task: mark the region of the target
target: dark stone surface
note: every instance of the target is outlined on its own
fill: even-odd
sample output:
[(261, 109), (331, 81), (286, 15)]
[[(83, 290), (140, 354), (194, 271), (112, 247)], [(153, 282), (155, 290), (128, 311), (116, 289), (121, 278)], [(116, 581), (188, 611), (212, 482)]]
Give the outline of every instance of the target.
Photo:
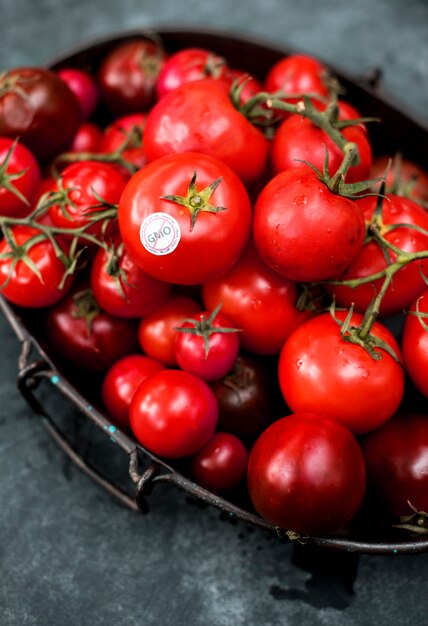
[[(124, 509), (70, 465), (32, 415), (14, 386), (18, 348), (10, 328), (0, 319), (0, 566), (0, 626), (120, 625), (201, 626), (347, 625), (424, 623), (428, 608), (427, 555), (404, 557), (357, 557), (350, 555), (308, 555), (308, 551), (271, 540), (262, 532), (220, 521), (218, 512), (191, 506), (183, 495), (162, 486), (151, 496), (152, 512), (145, 519)], [(158, 24), (198, 24), (247, 32), (311, 52), (355, 74), (378, 65), (385, 70), (385, 88), (410, 106), (416, 112), (427, 117), (428, 40), (426, 36), (428, 5), (422, 1), (387, 0), (351, 2), (302, 0), (298, 3), (278, 0), (204, 3), (191, 0), (180, 1), (99, 0), (88, 3), (66, 0), (3, 0), (0, 25), (0, 66), (37, 64), (85, 39), (126, 28), (146, 27)], [(73, 414), (62, 401), (54, 400), (54, 410), (73, 420)]]

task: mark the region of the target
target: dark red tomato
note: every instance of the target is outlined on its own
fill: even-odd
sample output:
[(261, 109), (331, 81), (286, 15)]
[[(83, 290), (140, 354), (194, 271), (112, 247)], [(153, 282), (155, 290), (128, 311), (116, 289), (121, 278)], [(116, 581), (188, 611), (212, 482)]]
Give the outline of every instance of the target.
[(165, 59), (165, 54), (162, 48), (153, 42), (143, 39), (137, 39), (117, 45), (105, 58), (98, 73), (98, 81), (103, 100), (113, 114), (118, 115), (143, 111), (149, 109), (154, 99), (154, 90), (159, 73), (163, 66)]
[(226, 62), (223, 58), (208, 50), (200, 48), (186, 48), (170, 56), (164, 65), (158, 77), (156, 85), (156, 92), (159, 100), (177, 88), (187, 83), (210, 78), (219, 79), (223, 78), (226, 66)]
[(259, 196), (255, 208), (253, 230), (254, 240), (261, 258), (271, 267), (284, 276), (292, 280), (307, 282), (340, 278), (362, 247), (365, 234), (365, 221), (360, 207), (353, 201), (333, 193), (326, 187), (307, 166), (280, 173), (268, 183)]
[(144, 271), (159, 279), (174, 283), (192, 285), (202, 283), (226, 271), (237, 261), (249, 237), (251, 225), (251, 205), (245, 188), (237, 176), (225, 164), (202, 153), (172, 154), (149, 164), (134, 175), (127, 185), (121, 197), (118, 216), (121, 235), (129, 254)]
[(65, 68), (58, 71), (58, 76), (64, 81), (75, 96), (78, 101), (83, 119), (88, 119), (92, 114), (97, 106), (99, 97), (97, 87), (94, 80), (90, 74), (82, 70), (74, 68)]
[(131, 428), (140, 444), (156, 455), (168, 458), (178, 458), (192, 455), (205, 446), (214, 434), (217, 422), (218, 407), (214, 395), (206, 383), (199, 378), (187, 372), (176, 370), (164, 370), (148, 378), (140, 385), (131, 402), (130, 417)]
[(381, 156), (374, 159), (370, 178), (385, 176), (384, 175), (390, 162), (393, 166), (389, 169), (386, 180), (386, 191), (394, 194), (407, 196), (417, 202), (424, 201), (428, 201), (428, 174), (417, 164), (404, 157), (400, 157), (398, 167), (395, 161), (397, 157), (389, 156)]
[(139, 341), (142, 351), (152, 358), (160, 361), (170, 366), (177, 366), (175, 351), (175, 345), (176, 331), (173, 329), (178, 326), (184, 319), (193, 317), (200, 312), (201, 308), (199, 304), (190, 298), (183, 296), (172, 296), (152, 314), (144, 318), (140, 323), (138, 334), (139, 336)]
[(135, 325), (130, 321), (114, 317), (100, 310), (90, 290), (84, 290), (69, 295), (49, 311), (46, 321), (46, 335), (48, 343), (55, 352), (77, 367), (92, 371), (101, 372), (105, 371), (116, 361), (127, 354), (135, 352), (137, 348), (137, 335)]
[[(100, 197), (107, 203), (115, 205), (119, 203), (121, 195), (127, 180), (121, 175), (115, 167), (109, 164), (92, 161), (82, 161), (67, 166), (63, 171), (59, 180), (55, 183), (54, 192), (61, 190), (68, 191), (69, 204), (66, 204), (66, 215), (59, 204), (51, 206), (50, 213), (53, 224), (58, 227), (71, 229), (80, 228), (89, 224), (88, 216), (100, 209)], [(89, 227), (86, 232), (100, 236), (103, 222), (99, 221)]]
[(412, 515), (415, 511), (428, 511), (428, 415), (416, 414), (402, 414), (395, 417), (379, 429), (365, 437), (362, 443), (362, 447), (366, 465), (368, 494), (373, 507), (381, 511), (389, 517), (397, 518), (404, 516)]
[(204, 284), (202, 291), (205, 306), (212, 310), (221, 303), (222, 313), (228, 317), (233, 325), (242, 330), (239, 336), (242, 347), (259, 354), (278, 354), (289, 334), (311, 314), (307, 311), (301, 312), (296, 307), (298, 295), (296, 283), (281, 276), (270, 268), (261, 260), (251, 243), (242, 256), (230, 270), (218, 278)]
[(84, 122), (79, 128), (70, 147), (70, 152), (82, 153), (86, 152), (93, 153), (97, 153), (101, 151), (101, 149), (103, 138), (103, 131), (95, 124)]
[(0, 136), (19, 138), (34, 154), (40, 160), (45, 161), (50, 159), (68, 147), (71, 143), (81, 121), (81, 116), (77, 100), (66, 84), (54, 73), (40, 68), (18, 68), (7, 72), (3, 73), (0, 82)]
[[(365, 433), (382, 425), (395, 413), (402, 399), (404, 390), (404, 373), (400, 364), (386, 351), (379, 349), (381, 359), (375, 360), (363, 347), (343, 340), (341, 329), (329, 312), (310, 319), (294, 331), (284, 345), (279, 362), (279, 381), (284, 398), (288, 406), (295, 412), (318, 412), (338, 420), (356, 434)], [(400, 350), (392, 334), (381, 324), (375, 323), (372, 329), (372, 334), (387, 343), (400, 359)], [(363, 316), (354, 312), (350, 325), (357, 326), (361, 324)], [(337, 311), (336, 316), (341, 322), (345, 319), (347, 312)]]
[[(16, 257), (5, 239), (0, 242), (0, 293), (9, 301), (22, 307), (37, 308), (51, 306), (60, 300), (69, 291), (73, 280), (71, 276), (67, 278), (62, 289), (61, 285), (66, 269), (63, 263), (58, 257), (51, 241), (44, 239), (32, 245), (27, 252), (29, 262), (34, 265), (40, 276), (30, 267), (24, 261), (19, 255), (31, 239), (42, 235), (37, 229), (24, 226), (16, 226), (11, 229), (12, 236), (20, 251)], [(58, 239), (59, 245), (65, 249), (63, 243)], [(4, 253), (12, 255), (1, 258)]]
[[(223, 377), (232, 369), (239, 352), (239, 332), (233, 332), (234, 327), (229, 320), (222, 313), (217, 313), (212, 320), (212, 311), (206, 311), (197, 314), (192, 321), (186, 321), (177, 326), (175, 342), (175, 354), (178, 365), (184, 370), (197, 375), (204, 380), (209, 381), (217, 380)], [(184, 329), (184, 332), (178, 329)]]
[(192, 473), (197, 483), (206, 489), (216, 492), (220, 492), (228, 490), (238, 485), (245, 478), (248, 461), (248, 453), (243, 443), (235, 436), (231, 434), (223, 432), (216, 432), (211, 439), (196, 455), (192, 461)]
[[(417, 310), (423, 315), (428, 313), (428, 290), (426, 290), (411, 307), (411, 313), (406, 316), (401, 344), (405, 368), (416, 387), (428, 398), (428, 332), (421, 322), (415, 314)], [(428, 326), (428, 319), (422, 317), (423, 322)]]
[(122, 246), (118, 255), (112, 256), (113, 252), (108, 253), (100, 247), (94, 259), (91, 271), (91, 288), (100, 307), (109, 313), (118, 317), (135, 318), (143, 317), (152, 313), (167, 299), (170, 289), (170, 285), (160, 281), (146, 274), (133, 262), (125, 248)]
[(253, 437), (260, 434), (271, 421), (271, 415), (270, 396), (272, 387), (269, 374), (264, 365), (247, 356), (239, 355), (231, 372), (222, 379), (211, 384), (212, 389), (217, 399), (219, 407), (219, 429), (223, 430), (244, 438)]
[[(343, 152), (326, 134), (323, 130), (315, 126), (310, 120), (298, 115), (292, 115), (281, 124), (272, 143), (271, 159), (275, 173), (301, 167), (301, 161), (308, 161), (322, 172), (327, 149), (329, 157), (328, 171), (332, 177), (339, 168), (343, 159)], [(369, 176), (372, 165), (372, 153), (370, 144), (365, 134), (357, 127), (350, 126), (342, 131), (348, 142), (354, 142), (358, 148), (360, 159), (359, 164), (351, 167), (346, 176), (346, 182), (351, 183), (366, 180)]]
[(124, 357), (115, 362), (108, 371), (104, 379), (102, 387), (102, 397), (103, 403), (115, 423), (125, 430), (130, 430), (129, 412), (132, 399), (140, 384), (150, 376), (164, 369), (164, 365), (154, 360), (138, 354), (133, 354)]
[[(428, 236), (411, 228), (402, 227), (387, 232), (388, 225), (397, 224), (408, 224), (417, 226), (428, 231), (428, 214), (422, 207), (412, 200), (398, 196), (388, 195), (388, 200), (383, 202), (381, 232), (386, 240), (405, 252), (416, 252), (428, 249)], [(412, 263), (404, 267), (394, 276), (393, 281), (382, 300), (380, 311), (382, 315), (392, 315), (411, 305), (426, 287), (423, 276), (428, 274), (428, 259), (423, 259)], [(372, 240), (365, 244), (356, 256), (346, 272), (340, 279), (345, 280), (365, 277), (383, 270), (387, 267), (387, 261), (383, 252), (378, 243)], [(340, 306), (349, 307), (353, 302), (356, 310), (364, 312), (372, 300), (375, 293), (380, 290), (383, 279), (379, 279), (354, 288), (343, 286), (332, 286), (329, 291), (335, 294), (337, 302)], [(373, 215), (377, 200), (373, 196), (357, 201), (368, 221)], [(392, 251), (389, 256), (393, 262), (397, 256)]]
[(29, 150), (24, 146), (18, 143), (14, 145), (14, 141), (8, 138), (0, 138), (0, 215), (19, 218), (28, 215), (31, 211), (31, 204), (37, 196), (41, 182), (40, 168), (35, 158)]
[(248, 468), (248, 488), (253, 505), (262, 516), (274, 525), (303, 534), (323, 536), (333, 534), (345, 528), (353, 519), (361, 506), (365, 492), (365, 468), (361, 449), (352, 434), (340, 423), (322, 414), (298, 413), (276, 421), (259, 437), (251, 451)]
[(225, 82), (211, 79), (184, 84), (166, 96), (154, 106), (148, 117), (144, 137), (146, 156), (151, 161), (172, 153), (199, 152), (215, 157), (231, 168), (245, 183), (252, 183), (262, 176), (266, 167), (269, 143), (260, 131), (256, 128), (238, 111), (234, 108), (229, 95), (229, 87)]

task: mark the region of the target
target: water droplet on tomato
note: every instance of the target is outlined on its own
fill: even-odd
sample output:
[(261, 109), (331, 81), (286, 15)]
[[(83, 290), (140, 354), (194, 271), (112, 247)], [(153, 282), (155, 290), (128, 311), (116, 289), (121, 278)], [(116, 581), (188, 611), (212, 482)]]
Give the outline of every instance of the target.
[(303, 364), (303, 361), (302, 360), (298, 360), (296, 363), (297, 368), (300, 369)]
[(303, 194), (299, 194), (293, 199), (292, 204), (296, 206), (297, 205), (305, 205), (307, 201), (307, 199), (305, 195)]

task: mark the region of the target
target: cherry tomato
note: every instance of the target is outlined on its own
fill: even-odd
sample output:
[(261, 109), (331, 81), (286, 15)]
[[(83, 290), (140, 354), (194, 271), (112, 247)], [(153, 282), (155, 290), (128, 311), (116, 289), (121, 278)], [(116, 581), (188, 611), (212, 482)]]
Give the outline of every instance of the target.
[(92, 153), (96, 153), (100, 152), (103, 139), (103, 131), (95, 124), (85, 122), (78, 129), (69, 150), (71, 152), (82, 153), (87, 152)]
[(374, 508), (380, 510), (389, 517), (397, 518), (404, 516), (412, 515), (415, 511), (428, 511), (428, 415), (416, 414), (402, 414), (396, 416), (381, 428), (366, 436), (362, 442), (362, 447), (367, 470), (367, 485), (371, 503)]
[(192, 461), (192, 472), (198, 484), (207, 489), (216, 492), (220, 492), (228, 490), (236, 486), (242, 481), (246, 474), (248, 459), (248, 453), (243, 443), (235, 436), (231, 434), (222, 432), (216, 432), (211, 439), (195, 456)]
[(239, 352), (239, 334), (227, 318), (215, 310), (198, 313), (192, 321), (188, 320), (180, 324), (176, 329), (175, 352), (177, 363), (182, 369), (197, 375), (204, 380), (209, 381), (217, 380), (224, 376), (232, 369)]
[(153, 375), (141, 384), (135, 394), (131, 403), (130, 416), (131, 427), (138, 441), (153, 454), (169, 458), (178, 458), (192, 455), (206, 445), (213, 435), (216, 427), (218, 410), (214, 395), (206, 383), (199, 378), (187, 372), (176, 370), (164, 370)]
[(303, 534), (323, 536), (335, 533), (347, 526), (355, 516), (361, 506), (365, 492), (365, 468), (361, 449), (352, 434), (340, 423), (321, 414), (298, 413), (276, 421), (259, 437), (251, 451), (248, 468), (248, 488), (251, 499), (257, 511), (270, 522), (277, 526)]
[(23, 145), (19, 144), (8, 138), (0, 138), (0, 215), (19, 218), (28, 215), (31, 211), (31, 204), (37, 196), (41, 182), (40, 168), (35, 158), (29, 150)]
[(98, 73), (98, 81), (103, 100), (113, 114), (120, 115), (147, 110), (151, 105), (154, 99), (154, 91), (157, 78), (165, 59), (165, 53), (160, 46), (151, 41), (143, 39), (135, 39), (118, 45), (104, 58)]
[(269, 144), (261, 132), (256, 128), (238, 111), (234, 108), (229, 95), (229, 86), (223, 81), (208, 79), (186, 84), (167, 95), (154, 106), (148, 117), (144, 137), (146, 156), (151, 161), (172, 153), (199, 152), (215, 157), (231, 168), (245, 183), (251, 183), (257, 180), (264, 172), (267, 160)]
[(71, 294), (55, 306), (50, 309), (46, 321), (46, 335), (48, 343), (55, 352), (77, 367), (96, 372), (102, 372), (106, 370), (116, 361), (127, 354), (135, 352), (137, 347), (136, 327), (130, 321), (116, 318), (100, 310), (90, 290), (83, 290)]
[(397, 157), (387, 156), (381, 156), (374, 159), (370, 177), (380, 177), (384, 175), (390, 162), (393, 162), (387, 174), (386, 183), (386, 191), (398, 195), (403, 195), (418, 202), (421, 201), (428, 201), (428, 174), (419, 165), (404, 157), (400, 157), (398, 165), (396, 162)]
[[(426, 290), (411, 307), (411, 313), (406, 316), (401, 344), (405, 368), (416, 387), (428, 398), (428, 331), (422, 324), (416, 315), (416, 311), (423, 315), (428, 313), (428, 290)], [(428, 320), (422, 317), (422, 320), (427, 326)]]
[(152, 314), (167, 298), (170, 290), (170, 285), (160, 281), (148, 275), (139, 268), (133, 261), (122, 244), (115, 252), (108, 253), (100, 247), (93, 261), (91, 272), (91, 286), (95, 297), (98, 303), (104, 310), (113, 315), (126, 318), (141, 317)]
[(77, 99), (66, 85), (55, 73), (39, 68), (17, 68), (2, 74), (0, 81), (0, 136), (6, 136), (12, 138), (18, 137), (33, 153), (39, 160), (44, 161), (48, 160), (67, 148), (71, 143), (81, 121), (81, 116)]
[(242, 329), (239, 337), (242, 347), (259, 354), (278, 354), (289, 334), (301, 323), (311, 315), (308, 311), (302, 312), (295, 307), (298, 296), (296, 284), (290, 280), (281, 276), (261, 261), (253, 245), (250, 244), (235, 265), (227, 272), (219, 277), (206, 283), (203, 287), (203, 299), (206, 307), (212, 310), (221, 303), (223, 312), (235, 327)]
[(120, 117), (107, 127), (105, 131), (102, 146), (102, 151), (109, 153), (125, 148), (125, 151), (130, 149), (142, 147), (143, 141), (143, 134), (146, 121), (148, 115), (141, 113), (137, 113)]
[[(404, 373), (400, 364), (383, 349), (379, 349), (380, 359), (376, 360), (361, 346), (345, 341), (341, 333), (341, 329), (329, 312), (310, 319), (293, 332), (284, 345), (279, 359), (279, 381), (285, 401), (293, 412), (318, 412), (329, 416), (340, 421), (354, 433), (364, 433), (379, 427), (395, 413), (402, 399), (404, 390)], [(388, 344), (400, 359), (400, 350), (391, 333), (379, 323), (375, 323), (371, 333)], [(362, 315), (354, 313), (351, 319), (351, 326), (359, 326), (362, 321)], [(337, 319), (343, 322), (347, 313), (339, 310), (336, 314)]]
[(125, 188), (121, 197), (118, 216), (121, 235), (129, 254), (142, 269), (156, 278), (174, 283), (191, 285), (202, 283), (228, 270), (238, 260), (249, 236), (251, 224), (251, 205), (245, 188), (237, 176), (223, 163), (206, 155), (195, 153), (170, 155), (149, 164), (134, 175)]
[(140, 384), (150, 376), (166, 368), (162, 364), (154, 360), (138, 354), (132, 354), (124, 357), (115, 362), (106, 373), (102, 387), (102, 401), (112, 419), (122, 428), (125, 430), (130, 430), (129, 414), (131, 402), (134, 395)]
[(172, 296), (152, 314), (145, 317), (140, 323), (138, 332), (140, 345), (145, 354), (170, 366), (177, 366), (175, 351), (176, 328), (185, 318), (190, 318), (199, 313), (201, 309), (200, 305), (190, 298), (183, 296)]
[[(69, 290), (74, 279), (69, 276), (61, 288), (66, 268), (57, 255), (53, 245), (49, 239), (43, 239), (30, 247), (27, 252), (27, 257), (29, 261), (36, 269), (39, 275), (35, 272), (33, 267), (29, 267), (21, 256), (14, 256), (7, 241), (3, 239), (0, 243), (0, 292), (6, 299), (15, 304), (23, 307), (36, 308), (51, 306), (60, 300)], [(21, 253), (32, 238), (42, 235), (37, 229), (25, 226), (16, 226), (11, 229), (12, 237)], [(59, 246), (65, 250), (65, 246), (62, 241), (58, 240)], [(1, 258), (2, 254), (11, 254), (12, 255)]]
[(94, 80), (91, 75), (81, 69), (71, 68), (64, 68), (58, 71), (58, 76), (64, 81), (75, 96), (79, 104), (82, 116), (85, 120), (89, 118), (95, 110), (99, 99), (97, 87)]
[(365, 233), (365, 224), (362, 211), (354, 201), (332, 193), (308, 167), (302, 167), (280, 173), (268, 183), (259, 196), (255, 209), (253, 233), (256, 246), (263, 261), (279, 273), (292, 280), (308, 282), (340, 278), (362, 247)]

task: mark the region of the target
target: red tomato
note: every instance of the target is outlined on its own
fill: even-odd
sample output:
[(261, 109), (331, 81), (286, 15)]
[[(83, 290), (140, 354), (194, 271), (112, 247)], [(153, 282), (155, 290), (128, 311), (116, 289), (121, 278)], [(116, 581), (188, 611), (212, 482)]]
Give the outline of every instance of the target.
[[(27, 252), (28, 258), (40, 274), (40, 278), (19, 256), (15, 260), (13, 255), (0, 258), (0, 292), (7, 300), (22, 307), (37, 308), (51, 306), (60, 300), (69, 290), (73, 281), (72, 276), (66, 279), (64, 286), (60, 288), (66, 270), (62, 261), (58, 258), (52, 243), (47, 238), (31, 246)], [(33, 238), (40, 235), (39, 230), (25, 226), (16, 226), (11, 229), (12, 236), (20, 250)], [(0, 255), (9, 254), (12, 250), (4, 238), (0, 243)], [(65, 250), (64, 243), (58, 240), (59, 245)], [(12, 263), (17, 260), (14, 269)]]
[(365, 233), (365, 224), (362, 212), (355, 202), (331, 192), (308, 167), (302, 167), (280, 173), (268, 183), (259, 196), (255, 209), (253, 231), (255, 243), (261, 257), (268, 265), (281, 274), (292, 280), (308, 282), (340, 278), (362, 247)]
[(406, 158), (400, 157), (399, 171), (396, 170), (394, 162), (395, 158), (392, 156), (382, 156), (374, 159), (370, 177), (379, 177), (384, 175), (390, 162), (392, 162), (392, 167), (389, 169), (386, 180), (386, 191), (398, 195), (404, 195), (416, 201), (428, 201), (428, 174), (417, 164)]
[[(415, 261), (404, 267), (394, 276), (393, 281), (382, 300), (380, 311), (382, 315), (392, 315), (411, 305), (414, 301), (424, 290), (426, 286), (422, 275), (428, 275), (428, 259)], [(394, 224), (406, 224), (415, 225), (428, 231), (428, 214), (420, 205), (409, 199), (397, 196), (388, 195), (388, 200), (383, 202), (382, 215), (382, 224), (386, 226)], [(387, 261), (381, 247), (374, 240), (367, 242), (354, 259), (340, 280), (346, 280), (365, 277), (383, 270), (387, 267)], [(329, 291), (335, 294), (337, 303), (341, 306), (348, 307), (354, 302), (356, 310), (363, 312), (369, 305), (374, 296), (381, 288), (383, 279), (379, 279), (354, 288), (343, 286), (329, 286)], [(381, 231), (386, 240), (405, 252), (416, 252), (428, 249), (428, 236), (413, 229), (404, 227), (386, 232), (382, 225)], [(373, 216), (377, 200), (372, 197), (358, 200), (357, 204), (362, 208), (368, 220)], [(390, 251), (391, 262), (395, 260), (396, 254)]]
[(35, 158), (32, 154), (25, 146), (18, 143), (14, 146), (14, 141), (8, 138), (0, 138), (0, 215), (19, 218), (27, 215), (32, 211), (31, 204), (36, 198), (40, 188), (41, 181), (40, 168)]
[(428, 511), (428, 415), (416, 414), (403, 414), (396, 416), (384, 426), (365, 437), (362, 443), (362, 447), (367, 470), (367, 484), (370, 501), (375, 509), (379, 509), (388, 516), (395, 518), (411, 515), (416, 511)]
[(223, 492), (236, 486), (245, 478), (248, 462), (248, 453), (242, 442), (235, 436), (231, 434), (222, 432), (216, 432), (211, 439), (196, 455), (192, 461), (192, 472), (198, 484), (207, 489), (216, 492)]
[[(145, 155), (143, 141), (143, 135), (147, 114), (137, 113), (124, 116), (117, 119), (106, 129), (102, 143), (101, 152), (112, 153), (121, 149), (121, 155), (123, 159), (135, 165), (139, 169), (146, 165), (147, 160)], [(125, 173), (129, 178), (129, 172)]]
[(167, 95), (154, 106), (148, 117), (144, 137), (146, 156), (151, 161), (172, 153), (199, 152), (215, 157), (231, 168), (245, 183), (251, 183), (257, 180), (264, 172), (266, 166), (269, 144), (261, 132), (256, 128), (238, 111), (234, 108), (229, 95), (229, 87), (222, 81), (207, 79), (186, 84)]
[(53, 350), (77, 367), (92, 371), (101, 372), (105, 371), (116, 361), (125, 355), (136, 351), (137, 343), (136, 328), (130, 321), (116, 318), (100, 310), (96, 303), (90, 289), (71, 294), (49, 311), (46, 322), (46, 336), (49, 344)]
[(242, 330), (239, 337), (242, 346), (246, 349), (259, 354), (278, 354), (289, 334), (311, 314), (307, 311), (301, 312), (295, 307), (298, 296), (296, 284), (288, 279), (281, 276), (262, 262), (251, 243), (242, 256), (230, 270), (218, 278), (207, 282), (203, 287), (203, 299), (206, 307), (212, 310), (221, 303), (223, 312), (230, 320), (233, 326)]
[[(330, 314), (326, 313), (309, 320), (295, 330), (285, 343), (279, 360), (279, 381), (285, 401), (293, 412), (318, 412), (340, 421), (354, 433), (364, 433), (379, 427), (395, 413), (402, 399), (404, 390), (404, 373), (399, 363), (384, 350), (379, 350), (381, 358), (376, 360), (362, 347), (345, 341), (342, 336), (340, 327)], [(372, 334), (384, 341), (392, 348), (397, 356), (401, 357), (400, 350), (391, 333), (381, 324), (375, 323), (372, 329)], [(362, 315), (356, 313), (352, 316), (351, 325), (358, 326), (362, 321)], [(347, 312), (337, 311), (335, 316), (343, 322)]]
[(133, 175), (121, 197), (118, 216), (121, 235), (129, 254), (144, 271), (158, 279), (180, 284), (200, 284), (228, 270), (238, 259), (249, 236), (251, 224), (251, 205), (245, 188), (236, 175), (223, 163), (206, 155), (195, 153), (169, 155), (152, 163)]
[(130, 429), (129, 415), (131, 402), (134, 395), (140, 384), (150, 376), (166, 368), (162, 364), (154, 360), (138, 354), (133, 354), (124, 357), (115, 362), (108, 371), (104, 379), (102, 387), (102, 397), (103, 403), (112, 419), (122, 428), (126, 431)]
[(70, 152), (81, 153), (87, 152), (92, 153), (97, 153), (101, 151), (101, 146), (103, 138), (103, 132), (97, 125), (87, 122), (86, 122), (80, 126), (76, 134), (70, 147)]
[(170, 366), (177, 366), (175, 351), (176, 328), (185, 318), (190, 318), (197, 314), (201, 309), (200, 305), (190, 298), (183, 296), (171, 296), (167, 302), (159, 307), (155, 312), (141, 320), (138, 333), (140, 345), (144, 353), (154, 359), (156, 359)]
[(98, 91), (94, 80), (90, 74), (82, 70), (74, 68), (64, 68), (58, 71), (58, 76), (64, 81), (75, 96), (79, 104), (83, 119), (88, 119), (92, 114), (94, 112), (98, 102)]
[[(404, 364), (407, 371), (414, 384), (424, 395), (428, 397), (428, 332), (423, 326), (421, 322), (415, 314), (407, 314), (404, 326), (401, 346), (403, 355)], [(415, 313), (417, 309), (422, 315), (428, 313), (428, 290), (426, 290), (411, 307), (411, 311)], [(422, 318), (423, 322), (428, 325), (428, 318)]]
[[(225, 316), (219, 313), (213, 317), (214, 311), (205, 311), (196, 315), (193, 322), (188, 320), (180, 324), (177, 328), (175, 342), (175, 353), (177, 362), (180, 368), (197, 375), (204, 380), (209, 381), (217, 380), (223, 377), (232, 369), (239, 352), (239, 332), (226, 332), (233, 331), (233, 326)], [(186, 328), (186, 332), (179, 330)], [(217, 328), (224, 332), (216, 331)]]
[(13, 138), (19, 137), (23, 144), (27, 146), (37, 158), (43, 161), (47, 161), (68, 147), (76, 133), (81, 120), (81, 115), (77, 100), (66, 84), (54, 73), (40, 68), (17, 68), (2, 74), (0, 81), (0, 136), (5, 136)]
[(194, 454), (209, 442), (215, 431), (218, 411), (216, 399), (206, 383), (190, 373), (177, 370), (165, 370), (153, 375), (141, 384), (135, 394), (131, 403), (130, 416), (131, 427), (140, 444), (156, 455), (169, 458), (179, 458)]
[(157, 78), (165, 59), (165, 54), (161, 47), (151, 41), (143, 39), (135, 39), (118, 45), (104, 58), (98, 73), (98, 82), (103, 100), (113, 114), (120, 115), (147, 110), (151, 105), (154, 99), (154, 91)]
[(299, 413), (276, 421), (259, 437), (251, 451), (248, 468), (248, 488), (251, 499), (257, 511), (272, 524), (303, 534), (323, 536), (333, 534), (347, 526), (355, 516), (363, 501), (365, 490), (365, 470), (363, 458), (359, 445), (350, 432), (340, 423), (321, 414)]
[(170, 285), (153, 278), (145, 273), (132, 261), (124, 246), (112, 265), (112, 253), (108, 254), (101, 247), (98, 251), (93, 262), (91, 272), (91, 287), (98, 304), (107, 312), (118, 317), (133, 318), (141, 317), (152, 314), (167, 298), (170, 290)]
[[(295, 168), (301, 168), (301, 161), (308, 161), (322, 172), (327, 150), (329, 157), (328, 170), (331, 176), (335, 174), (343, 160), (343, 152), (328, 136), (322, 129), (317, 127), (308, 119), (296, 114), (291, 116), (282, 123), (275, 136), (272, 145), (271, 157), (275, 173)], [(351, 167), (346, 176), (346, 182), (351, 183), (366, 180), (369, 176), (372, 164), (372, 155), (370, 143), (360, 128), (351, 126), (343, 129), (342, 133), (349, 142), (354, 142), (358, 148), (360, 159), (359, 164)]]

